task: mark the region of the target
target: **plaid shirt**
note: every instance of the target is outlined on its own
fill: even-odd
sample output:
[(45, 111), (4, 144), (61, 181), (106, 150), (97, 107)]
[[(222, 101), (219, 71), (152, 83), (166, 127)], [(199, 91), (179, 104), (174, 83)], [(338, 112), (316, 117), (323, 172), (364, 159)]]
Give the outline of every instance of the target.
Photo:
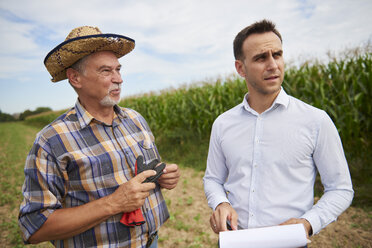
[[(25, 181), (23, 187), (24, 199), (20, 207), (19, 224), (26, 242), (32, 234), (38, 230), (54, 210), (78, 206), (111, 194), (122, 184), (134, 177), (135, 163), (137, 156), (142, 154), (147, 163), (156, 158), (160, 159), (157, 149), (154, 143), (154, 138), (144, 118), (133, 110), (114, 106), (115, 117), (111, 126), (96, 120), (77, 102), (75, 106), (43, 129), (37, 136), (34, 144), (27, 158), (25, 166)], [(155, 233), (168, 218), (169, 214), (159, 186), (157, 186), (150, 194), (142, 208), (142, 212), (146, 221), (143, 225), (129, 228), (120, 223), (121, 214), (115, 215), (98, 225), (80, 234), (68, 239), (51, 241), (57, 247), (144, 247), (150, 234)]]

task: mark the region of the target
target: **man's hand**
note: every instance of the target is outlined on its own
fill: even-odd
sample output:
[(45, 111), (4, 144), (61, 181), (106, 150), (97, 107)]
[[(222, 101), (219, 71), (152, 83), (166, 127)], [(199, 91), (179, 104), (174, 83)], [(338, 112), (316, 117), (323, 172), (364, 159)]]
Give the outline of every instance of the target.
[(163, 169), (164, 174), (159, 177), (158, 182), (161, 187), (169, 190), (175, 188), (179, 180), (180, 176), (180, 172), (177, 164), (167, 164), (164, 170)]
[(145, 200), (149, 195), (149, 191), (155, 188), (155, 183), (142, 183), (148, 176), (153, 176), (157, 173), (153, 170), (148, 170), (139, 174), (127, 182), (119, 186), (116, 191), (112, 194), (76, 207), (68, 208), (63, 208), (55, 210), (47, 219), (40, 229), (33, 234), (29, 239), (29, 243), (37, 243), (49, 240), (56, 240), (69, 238), (85, 231), (104, 221), (114, 215), (124, 212), (130, 212), (137, 209), (143, 205)]
[(148, 177), (156, 175), (156, 172), (153, 170), (147, 170), (142, 172), (127, 182), (119, 186), (119, 187), (114, 193), (109, 196), (108, 202), (111, 206), (112, 211), (112, 215), (123, 212), (130, 212), (139, 208), (144, 204), (145, 200), (149, 195), (149, 191), (155, 188), (155, 183), (143, 183)]
[(310, 222), (303, 218), (292, 218), (280, 224), (281, 225), (299, 224), (303, 224), (304, 225), (307, 237), (308, 239), (312, 234), (312, 228)]
[(229, 203), (225, 202), (223, 202), (217, 206), (215, 210), (212, 214), (210, 218), (210, 224), (213, 231), (217, 234), (220, 232), (228, 230), (226, 222), (229, 220), (232, 228), (233, 230), (237, 230), (237, 226), (238, 216), (236, 212)]

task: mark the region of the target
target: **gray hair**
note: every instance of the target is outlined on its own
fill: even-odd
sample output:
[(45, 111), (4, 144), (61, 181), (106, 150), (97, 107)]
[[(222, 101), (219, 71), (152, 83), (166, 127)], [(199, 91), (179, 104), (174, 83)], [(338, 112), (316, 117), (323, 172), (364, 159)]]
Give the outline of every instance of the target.
[[(91, 54), (90, 54), (86, 56), (85, 56), (77, 61), (68, 68), (71, 68), (75, 70), (81, 74), (85, 74), (86, 64), (86, 62), (88, 58)], [(77, 92), (75, 88), (71, 83), (69, 80), (68, 80), (70, 84), (76, 92)]]
[(87, 58), (91, 55), (86, 55), (88, 56), (85, 56), (77, 61), (72, 65), (69, 67), (79, 72), (80, 73), (84, 74), (86, 65), (86, 62)]

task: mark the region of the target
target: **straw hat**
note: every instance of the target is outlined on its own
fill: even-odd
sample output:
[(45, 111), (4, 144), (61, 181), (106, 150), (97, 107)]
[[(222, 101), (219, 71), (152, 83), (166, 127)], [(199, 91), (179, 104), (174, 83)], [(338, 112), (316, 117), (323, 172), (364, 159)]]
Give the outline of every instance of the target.
[(112, 51), (119, 58), (125, 55), (134, 49), (135, 43), (133, 39), (123, 36), (115, 34), (103, 34), (97, 27), (84, 26), (73, 29), (64, 41), (47, 54), (44, 60), (44, 63), (48, 71), (52, 77), (51, 82), (57, 82), (66, 79), (66, 69), (68, 68), (80, 59), (90, 54), (100, 51)]

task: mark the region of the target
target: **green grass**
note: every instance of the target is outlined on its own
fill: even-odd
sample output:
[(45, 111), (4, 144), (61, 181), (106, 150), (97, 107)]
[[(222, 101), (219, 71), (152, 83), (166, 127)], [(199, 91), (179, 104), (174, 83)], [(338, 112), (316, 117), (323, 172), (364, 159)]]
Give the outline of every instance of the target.
[(25, 122), (26, 124), (31, 125), (37, 127), (41, 127), (45, 126), (50, 123), (56, 119), (61, 115), (67, 111), (69, 109), (65, 109), (63, 110), (55, 111), (43, 112), (39, 114), (26, 117)]
[(11, 204), (11, 207), (16, 207), (14, 199), (18, 202), (22, 199), (20, 193), (24, 176), (23, 174), (23, 170), (25, 158), (29, 151), (38, 129), (24, 125), (14, 122), (16, 123), (0, 123), (0, 140), (1, 144), (0, 151), (0, 169), (1, 181), (0, 188), (2, 193), (0, 201), (0, 206), (7, 204)]
[[(19, 122), (15, 122), (11, 123), (0, 123), (0, 188), (1, 192), (0, 199), (1, 217), (0, 233), (2, 233), (1, 240), (2, 247), (24, 247), (17, 221), (18, 212), (20, 204), (23, 198), (21, 189), (24, 181), (24, 174), (23, 172), (25, 159), (31, 147), (36, 134), (39, 130), (39, 128), (31, 127)], [(47, 247), (46, 243), (41, 245), (32, 247)]]

